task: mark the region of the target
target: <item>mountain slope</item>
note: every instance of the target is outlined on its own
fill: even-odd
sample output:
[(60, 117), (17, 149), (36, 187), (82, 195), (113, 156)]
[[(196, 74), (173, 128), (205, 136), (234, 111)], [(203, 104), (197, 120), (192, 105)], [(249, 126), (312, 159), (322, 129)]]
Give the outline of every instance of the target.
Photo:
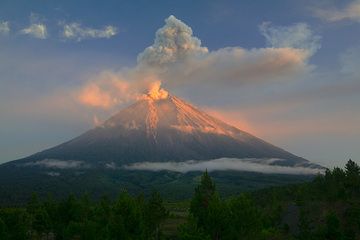
[(279, 159), (271, 164), (290, 166), (317, 167), (304, 159), (294, 155), (206, 114), (181, 99), (171, 95), (167, 94), (159, 96), (146, 95), (132, 105), (122, 110), (99, 126), (67, 142), (55, 147), (14, 162), (18, 164), (28, 164), (51, 159), (56, 160), (78, 161), (85, 162), (87, 166), (96, 167), (103, 167), (113, 163), (119, 166), (139, 162), (157, 162), (197, 160), (206, 160), (226, 157), (233, 158)]

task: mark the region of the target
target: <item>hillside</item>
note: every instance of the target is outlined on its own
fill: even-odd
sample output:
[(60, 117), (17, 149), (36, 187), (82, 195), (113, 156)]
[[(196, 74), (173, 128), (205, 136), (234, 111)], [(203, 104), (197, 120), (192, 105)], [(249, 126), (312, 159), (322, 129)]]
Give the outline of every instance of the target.
[(360, 239), (360, 167), (354, 162), (350, 160), (344, 170), (337, 168), (326, 171), (325, 175), (319, 175), (311, 182), (278, 187), (267, 188), (259, 191), (244, 193), (230, 197), (223, 197), (217, 193), (217, 184), (207, 172), (203, 174), (193, 193), (191, 200), (171, 202), (162, 199), (158, 192), (154, 191), (146, 198), (142, 194), (132, 197), (126, 192), (121, 192), (115, 201), (103, 196), (99, 201), (93, 201), (85, 195), (78, 198), (71, 195), (61, 200), (57, 201), (50, 197), (41, 201), (34, 195), (25, 206), (0, 208), (0, 239), (8, 240), (13, 239), (95, 239), (179, 239), (184, 240), (215, 239), (260, 239), (287, 239), (306, 240), (310, 239), (349, 240)]

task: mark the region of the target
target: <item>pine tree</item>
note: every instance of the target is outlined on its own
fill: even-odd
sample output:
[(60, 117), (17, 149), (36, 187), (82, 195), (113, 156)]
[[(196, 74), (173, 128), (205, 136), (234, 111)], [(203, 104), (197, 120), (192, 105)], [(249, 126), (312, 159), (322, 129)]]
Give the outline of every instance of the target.
[(163, 199), (161, 197), (160, 193), (156, 191), (153, 191), (145, 207), (144, 214), (145, 221), (147, 232), (156, 239), (159, 239), (160, 233), (160, 225), (165, 219), (168, 215), (168, 212), (165, 207), (163, 203)]
[(117, 200), (114, 204), (112, 208), (112, 212), (111, 216), (110, 227), (112, 233), (111, 235), (113, 239), (140, 239), (143, 234), (142, 213), (142, 207), (138, 205), (138, 203), (126, 192), (122, 192)]
[(249, 195), (242, 194), (238, 197), (234, 198), (230, 200), (229, 207), (230, 213), (229, 218), (230, 234), (234, 240), (240, 236), (244, 239), (254, 239), (258, 236), (261, 231), (262, 224), (260, 211), (257, 207), (252, 200)]
[(299, 228), (299, 232), (298, 239), (301, 240), (308, 240), (312, 239), (312, 232), (311, 230), (309, 217), (307, 212), (303, 209), (300, 210), (299, 222), (298, 226)]
[(195, 188), (195, 192), (191, 202), (190, 209), (191, 216), (195, 219), (198, 229), (203, 230), (213, 238), (211, 239), (220, 239), (223, 234), (225, 228), (227, 215), (226, 206), (221, 200), (216, 191), (216, 187), (211, 178), (206, 170), (201, 178), (200, 184)]
[(27, 212), (29, 213), (31, 221), (31, 230), (29, 234), (32, 236), (32, 234), (34, 234), (38, 236), (40, 236), (44, 233), (47, 235), (50, 230), (50, 218), (46, 210), (43, 205), (39, 200), (36, 194), (33, 194), (31, 199), (27, 206)]
[(202, 227), (205, 226), (208, 213), (208, 210), (209, 204), (212, 198), (214, 198), (215, 194), (215, 189), (216, 191), (215, 185), (211, 179), (211, 178), (206, 170), (204, 174), (202, 175), (201, 179), (200, 184), (196, 187), (194, 195), (192, 199), (190, 207), (190, 211), (197, 220), (198, 225)]
[(197, 221), (191, 216), (190, 216), (187, 221), (187, 222), (179, 226), (178, 231), (178, 236), (180, 240), (211, 240), (210, 235), (206, 233), (205, 232), (205, 231), (197, 226)]
[(22, 208), (6, 208), (0, 210), (0, 216), (4, 222), (6, 227), (6, 232), (9, 240), (25, 240), (30, 239), (31, 236), (29, 234), (31, 228), (30, 223), (31, 223), (30, 218), (26, 210)]
[(205, 225), (203, 227), (207, 233), (209, 233), (211, 237), (215, 240), (222, 239), (223, 236), (229, 226), (228, 223), (229, 223), (228, 219), (229, 216), (227, 206), (225, 202), (221, 200), (217, 193), (215, 193), (211, 198), (208, 205), (207, 210), (207, 217), (205, 221)]
[(329, 240), (340, 240), (342, 239), (342, 235), (340, 229), (340, 222), (337, 216), (334, 212), (330, 212), (327, 216), (326, 219), (325, 234), (325, 238)]
[(356, 195), (360, 194), (360, 167), (354, 162), (350, 158), (345, 167), (346, 179), (345, 185), (348, 190), (350, 196), (353, 196), (355, 193)]
[(349, 160), (345, 166), (346, 174), (348, 177), (351, 176), (358, 176), (360, 173), (360, 168), (357, 163), (356, 163), (350, 159)]

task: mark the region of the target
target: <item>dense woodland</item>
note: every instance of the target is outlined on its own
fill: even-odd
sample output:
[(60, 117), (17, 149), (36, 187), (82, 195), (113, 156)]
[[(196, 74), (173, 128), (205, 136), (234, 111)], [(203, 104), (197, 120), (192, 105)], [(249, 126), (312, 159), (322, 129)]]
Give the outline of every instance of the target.
[(326, 170), (325, 174), (317, 176), (313, 181), (300, 184), (269, 188), (253, 192), (249, 192), (228, 198), (221, 198), (217, 191), (216, 186), (207, 172), (203, 174), (191, 200), (183, 202), (169, 203), (163, 200), (158, 192), (154, 191), (149, 197), (139, 196), (131, 196), (126, 192), (122, 192), (115, 201), (104, 196), (99, 200), (94, 201), (85, 195), (81, 197), (70, 196), (65, 199), (57, 200), (50, 197), (39, 200), (35, 194), (25, 206), (0, 208), (0, 240), (40, 239), (96, 239), (100, 240), (125, 239), (173, 239), (190, 240), (223, 239), (292, 239), (307, 240), (316, 239), (343, 240), (360, 239), (360, 167), (354, 162), (349, 160), (344, 169), (336, 168), (332, 170)]

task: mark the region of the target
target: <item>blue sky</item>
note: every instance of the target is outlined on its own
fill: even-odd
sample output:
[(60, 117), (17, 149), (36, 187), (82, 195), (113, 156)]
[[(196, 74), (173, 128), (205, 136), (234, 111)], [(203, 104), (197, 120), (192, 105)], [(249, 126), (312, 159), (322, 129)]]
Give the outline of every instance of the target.
[[(0, 8), (0, 163), (22, 157), (55, 145), (72, 138), (94, 126), (94, 121), (101, 121), (132, 101), (122, 98), (112, 107), (89, 106), (76, 100), (92, 84), (103, 84), (104, 71), (125, 81), (135, 81), (125, 76), (138, 67), (137, 56), (154, 43), (155, 32), (165, 25), (165, 19), (172, 15), (185, 24), (192, 29), (191, 41), (196, 37), (201, 40), (200, 50), (206, 47), (206, 53), (199, 58), (187, 57), (186, 61), (195, 61), (200, 67), (187, 79), (181, 75), (161, 75), (162, 84), (169, 91), (187, 100), (225, 120), (293, 153), (326, 166), (342, 165), (349, 158), (360, 161), (360, 106), (360, 1), (354, 1), (237, 1), (31, 1), (1, 0)], [(294, 56), (280, 68), (258, 68), (257, 62), (270, 61), (280, 54), (287, 61)], [(206, 69), (208, 61), (216, 61), (211, 67), (217, 73), (229, 68), (235, 75), (219, 74), (216, 79), (197, 72)], [(183, 59), (176, 59), (162, 68), (170, 68), (169, 73), (176, 73), (177, 66), (188, 69)], [(72, 31), (65, 34), (66, 27)], [(129, 94), (123, 91), (121, 97)], [(260, 26), (265, 26), (263, 33)]]

